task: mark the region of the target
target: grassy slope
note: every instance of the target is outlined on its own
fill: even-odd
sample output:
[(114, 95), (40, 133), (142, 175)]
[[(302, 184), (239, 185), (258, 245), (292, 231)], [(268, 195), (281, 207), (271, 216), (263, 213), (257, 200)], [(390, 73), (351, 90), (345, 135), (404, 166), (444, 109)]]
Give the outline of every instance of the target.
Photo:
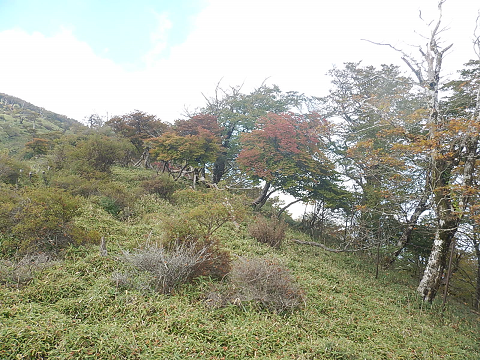
[(13, 154), (19, 153), (23, 148), (25, 143), (29, 141), (34, 137), (41, 138), (45, 137), (49, 138), (55, 133), (61, 134), (67, 132), (73, 128), (80, 128), (83, 126), (77, 121), (55, 113), (46, 110), (31, 104), (21, 99), (1, 93), (0, 94), (0, 148), (7, 148)]
[[(442, 320), (437, 317), (438, 305), (425, 306), (415, 296), (414, 289), (395, 280), (398, 274), (382, 273), (380, 280), (373, 279), (373, 269), (368, 260), (352, 255), (325, 253), (318, 249), (287, 242), (280, 251), (257, 243), (247, 235), (244, 224), (239, 230), (229, 223), (218, 232), (222, 241), (235, 255), (252, 256), (271, 256), (281, 259), (291, 270), (305, 290), (307, 297), (306, 307), (291, 314), (268, 313), (249, 306), (209, 309), (203, 300), (203, 295), (210, 285), (206, 280), (187, 286), (172, 296), (117, 289), (110, 276), (123, 266), (116, 259), (122, 248), (136, 247), (149, 236), (158, 237), (162, 234), (162, 217), (179, 210), (167, 203), (161, 203), (156, 211), (128, 224), (118, 222), (102, 211), (87, 204), (84, 213), (78, 221), (88, 227), (102, 231), (108, 238), (109, 256), (101, 257), (96, 247), (69, 250), (64, 261), (42, 271), (24, 289), (2, 288), (0, 292), (0, 359), (40, 358), (71, 359), (249, 359), (474, 359), (480, 358), (480, 319), (461, 307), (450, 306)], [(289, 238), (297, 238), (302, 235), (290, 233)]]

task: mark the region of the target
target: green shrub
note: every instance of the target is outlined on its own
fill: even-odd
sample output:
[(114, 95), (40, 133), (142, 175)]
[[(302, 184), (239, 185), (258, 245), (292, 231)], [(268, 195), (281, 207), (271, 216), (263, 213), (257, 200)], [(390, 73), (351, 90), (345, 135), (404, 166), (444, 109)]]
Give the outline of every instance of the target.
[(57, 251), (71, 244), (77, 245), (98, 240), (98, 234), (80, 229), (74, 224), (74, 218), (79, 212), (81, 199), (71, 195), (58, 188), (41, 188), (37, 189), (27, 189), (11, 202), (1, 206), (0, 217), (2, 236), (10, 240), (1, 243), (1, 251), (5, 254), (17, 251), (21, 254), (32, 253), (43, 251)]
[(92, 179), (87, 179), (75, 174), (71, 174), (67, 172), (59, 172), (54, 176), (50, 182), (51, 186), (59, 188), (66, 190), (73, 195), (79, 195), (84, 197), (88, 197), (94, 195), (99, 195), (100, 193), (99, 187), (102, 182), (100, 180)]
[(115, 199), (105, 196), (101, 196), (98, 201), (98, 204), (108, 213), (115, 217), (117, 217), (122, 209), (116, 202)]
[(13, 185), (17, 184), (22, 174), (28, 174), (29, 171), (27, 166), (20, 162), (12, 158), (4, 153), (0, 153), (0, 182)]
[(58, 170), (63, 169), (71, 171), (84, 177), (89, 179), (104, 178), (109, 174), (111, 166), (117, 163), (123, 165), (127, 162), (133, 148), (129, 141), (125, 139), (110, 138), (99, 134), (94, 134), (87, 136), (69, 136), (58, 140), (55, 148), (52, 153), (51, 162), (54, 168)]
[(184, 246), (193, 247), (199, 249), (206, 248), (208, 255), (206, 260), (198, 265), (195, 270), (196, 276), (206, 276), (218, 279), (223, 278), (230, 270), (230, 264), (231, 260), (229, 252), (221, 247), (220, 242), (216, 239), (205, 234), (195, 221), (187, 217), (181, 217), (174, 220), (170, 220), (165, 223), (167, 232), (164, 244), (169, 249), (174, 249), (179, 246)]
[(229, 209), (222, 204), (198, 205), (185, 215), (165, 221), (165, 227), (166, 233), (165, 242), (166, 246), (170, 248), (180, 245), (185, 244), (189, 246), (194, 246), (198, 248), (206, 246), (208, 251), (208, 260), (198, 265), (196, 269), (196, 274), (200, 276), (207, 276), (218, 279), (223, 278), (230, 270), (230, 263), (231, 261), (229, 252), (223, 249), (219, 241), (213, 237), (214, 232), (218, 230), (224, 224), (232, 219)]
[(144, 180), (141, 184), (146, 193), (159, 195), (162, 198), (166, 200), (170, 200), (173, 194), (178, 187), (178, 184), (167, 174), (161, 174), (160, 176), (148, 180)]
[(249, 226), (249, 231), (250, 235), (260, 242), (267, 244), (275, 248), (280, 248), (282, 244), (285, 237), (285, 232), (287, 227), (286, 223), (274, 216), (269, 219), (262, 217), (257, 218), (255, 222)]
[(129, 188), (124, 184), (112, 181), (99, 184), (99, 189), (100, 197), (95, 202), (102, 207), (105, 211), (122, 220), (126, 219), (131, 215), (134, 203), (137, 197), (138, 192), (137, 189), (131, 187)]

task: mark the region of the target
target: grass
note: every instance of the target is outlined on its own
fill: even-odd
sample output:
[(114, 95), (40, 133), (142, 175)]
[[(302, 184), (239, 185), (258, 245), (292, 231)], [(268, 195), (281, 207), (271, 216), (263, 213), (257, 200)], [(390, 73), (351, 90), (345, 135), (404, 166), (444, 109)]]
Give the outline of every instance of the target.
[(460, 309), (452, 305), (442, 318), (438, 318), (438, 305), (425, 306), (415, 297), (413, 289), (400, 285), (391, 284), (386, 273), (381, 280), (373, 280), (369, 268), (357, 257), (318, 252), (318, 250), (287, 243), (283, 250), (276, 250), (246, 237), (229, 245), (238, 252), (254, 254), (267, 252), (272, 256), (287, 260), (290, 268), (306, 293), (307, 308), (290, 313), (281, 314), (260, 310), (254, 306), (229, 306), (219, 309), (208, 309), (202, 296), (210, 284), (208, 278), (184, 287), (170, 296), (149, 292), (117, 288), (111, 280), (111, 274), (120, 268), (114, 254), (103, 258), (96, 248), (71, 249), (65, 261), (43, 270), (30, 284), (20, 289), (4, 288), (0, 294), (0, 359), (159, 359), (223, 359), (438, 359), (478, 359), (480, 354), (479, 335), (479, 319), (459, 313)]
[(122, 222), (94, 204), (86, 202), (75, 222), (84, 228), (99, 231), (107, 240), (108, 256), (101, 256), (97, 246), (69, 248), (63, 253), (63, 258), (35, 272), (30, 281), (18, 286), (0, 285), (0, 359), (280, 359), (480, 359), (480, 317), (461, 305), (450, 301), (442, 318), (439, 314), (440, 301), (430, 305), (425, 304), (415, 295), (415, 283), (398, 271), (381, 272), (378, 280), (374, 278), (375, 270), (374, 261), (367, 256), (329, 253), (288, 240), (304, 236), (289, 229), (283, 244), (279, 249), (260, 243), (248, 234), (248, 219), (242, 224), (227, 222), (215, 233), (223, 247), (230, 251), (233, 259), (262, 257), (277, 260), (287, 268), (305, 295), (305, 305), (294, 311), (278, 312), (268, 310), (249, 301), (213, 309), (206, 301), (206, 293), (218, 283), (205, 277), (179, 287), (167, 296), (140, 286), (121, 287), (114, 274), (129, 272), (127, 264), (119, 260), (125, 250), (130, 251), (146, 243), (160, 241), (164, 235), (163, 223), (173, 216), (190, 210), (189, 205), (176, 205), (148, 196), (138, 200), (136, 216)]

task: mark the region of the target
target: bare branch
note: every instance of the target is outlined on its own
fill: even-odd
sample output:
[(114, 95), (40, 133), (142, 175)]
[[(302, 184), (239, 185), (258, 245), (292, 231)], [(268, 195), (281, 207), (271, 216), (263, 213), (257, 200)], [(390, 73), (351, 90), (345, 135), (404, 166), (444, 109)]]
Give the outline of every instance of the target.
[(475, 28), (473, 34), (474, 34), (474, 38), (473, 43), (474, 51), (479, 59), (480, 59), (480, 34), (477, 34), (478, 29), (479, 31), (480, 19), (480, 11), (479, 11), (476, 19)]
[(424, 82), (423, 76), (420, 68), (415, 69), (408, 59), (404, 56), (401, 59), (405, 62), (416, 76), (418, 80), (419, 85), (423, 86)]
[(405, 56), (406, 56), (402, 50), (396, 48), (392, 45), (389, 43), (380, 43), (376, 42), (366, 39), (360, 39), (360, 40), (369, 42), (376, 45), (387, 46), (395, 50), (396, 51), (400, 52)]
[[(389, 43), (382, 43), (376, 42), (366, 39), (361, 39), (362, 41), (366, 41), (371, 43), (375, 45), (386, 46), (387, 46), (396, 51), (402, 54), (402, 55), (401, 59), (405, 62), (415, 75), (418, 81), (418, 85), (423, 86), (425, 82), (419, 65), (412, 57), (408, 55), (402, 50), (397, 48)], [(426, 57), (425, 54), (421, 48), (419, 50), (424, 58)], [(415, 64), (415, 66), (412, 65)]]
[(342, 252), (356, 252), (364, 250), (368, 249), (367, 248), (353, 249), (338, 249), (330, 248), (323, 244), (315, 242), (304, 241), (295, 239), (290, 240), (298, 244), (313, 246), (320, 247), (325, 250), (329, 252), (339, 253)]

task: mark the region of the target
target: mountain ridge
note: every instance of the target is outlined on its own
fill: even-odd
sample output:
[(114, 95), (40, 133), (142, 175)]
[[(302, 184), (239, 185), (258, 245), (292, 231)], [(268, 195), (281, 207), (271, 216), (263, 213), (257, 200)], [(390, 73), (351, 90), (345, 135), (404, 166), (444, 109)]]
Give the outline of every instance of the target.
[(17, 97), (0, 92), (0, 149), (7, 148), (11, 153), (15, 154), (21, 152), (25, 144), (35, 138), (43, 138), (50, 140), (61, 134), (72, 132), (85, 127), (82, 123), (76, 120), (35, 105), (27, 101)]

